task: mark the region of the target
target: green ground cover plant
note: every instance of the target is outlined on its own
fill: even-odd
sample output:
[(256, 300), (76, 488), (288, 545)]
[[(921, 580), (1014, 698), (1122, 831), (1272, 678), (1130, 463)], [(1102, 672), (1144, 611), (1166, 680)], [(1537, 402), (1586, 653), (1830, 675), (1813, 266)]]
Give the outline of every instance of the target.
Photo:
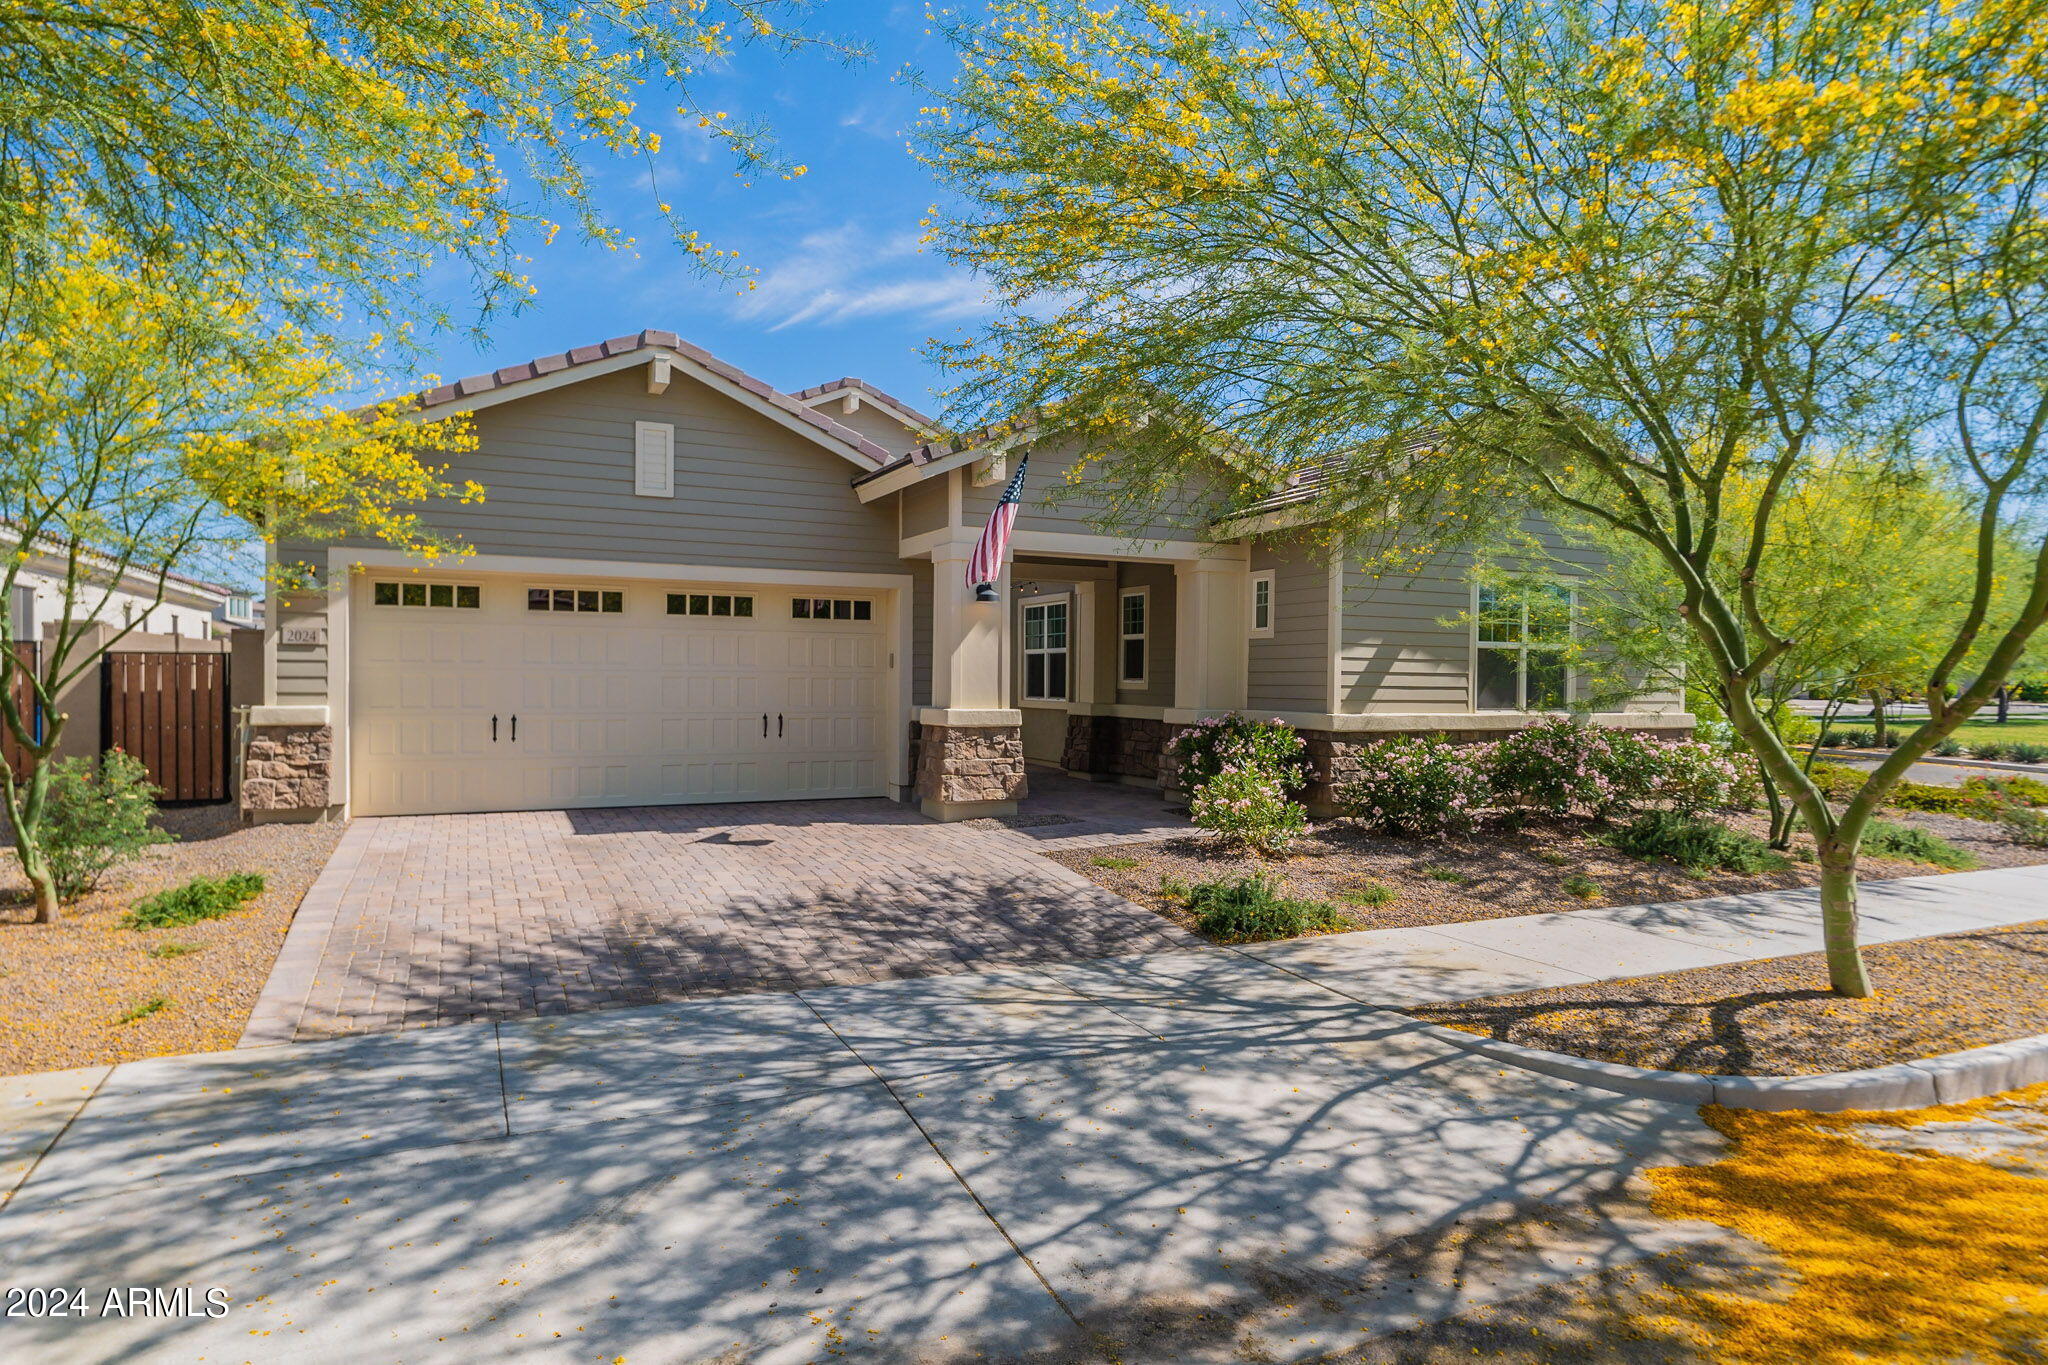
[(1190, 888), (1185, 902), (1197, 914), (1197, 930), (1218, 944), (1262, 941), (1351, 928), (1353, 922), (1333, 907), (1323, 902), (1282, 897), (1275, 883), (1262, 876), (1248, 876), (1236, 880), (1201, 883)]
[(138, 901), (119, 921), (122, 927), (141, 930), (175, 927), (225, 917), (262, 892), (266, 881), (261, 873), (235, 873), (222, 878), (196, 877), (180, 886), (157, 893)]

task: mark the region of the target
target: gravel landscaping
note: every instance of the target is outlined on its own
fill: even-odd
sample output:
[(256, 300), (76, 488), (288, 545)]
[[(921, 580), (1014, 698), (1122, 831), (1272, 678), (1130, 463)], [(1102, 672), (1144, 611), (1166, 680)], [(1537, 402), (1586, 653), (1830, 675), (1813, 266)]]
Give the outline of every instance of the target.
[(1823, 956), (1815, 954), (1569, 986), (1410, 1009), (1414, 1017), (1533, 1047), (1628, 1065), (1718, 1075), (1803, 1075), (1876, 1067), (2048, 1032), (2048, 920), (2028, 924), (1868, 947), (1864, 954), (1877, 994), (1859, 1001), (1830, 994)]
[[(1346, 918), (1328, 932), (1431, 925), (1566, 910), (1592, 905), (1648, 903), (1817, 884), (1818, 867), (1797, 857), (1811, 850), (1811, 839), (1799, 835), (1789, 868), (1752, 875), (1724, 872), (1695, 875), (1670, 862), (1640, 860), (1598, 841), (1604, 827), (1580, 819), (1532, 823), (1518, 832), (1484, 829), (1470, 836), (1407, 840), (1368, 834), (1347, 820), (1318, 825), (1285, 856), (1263, 860), (1230, 853), (1215, 841), (1198, 837), (1055, 852), (1047, 855), (1105, 887), (1190, 929), (1196, 920), (1170, 888), (1257, 874), (1273, 877), (1286, 897), (1330, 903)], [(1997, 824), (1947, 815), (1892, 812), (1888, 819), (1945, 837), (1967, 849), (1987, 868), (2048, 863), (2048, 851), (2020, 846)], [(1940, 872), (1924, 864), (1865, 857), (1861, 869), (1868, 880)], [(1726, 822), (1734, 828), (1762, 836), (1768, 828), (1760, 817), (1744, 816)], [(1390, 900), (1370, 889), (1376, 885), (1394, 893)]]
[[(16, 1074), (234, 1047), (282, 943), (294, 913), (342, 834), (342, 823), (239, 826), (232, 805), (166, 810), (159, 822), (179, 839), (111, 872), (106, 887), (70, 907), (56, 925), (32, 925), (26, 885), (11, 852), (0, 858), (0, 1074)], [(138, 931), (120, 927), (116, 921), (137, 899), (200, 875), (219, 876), (236, 872), (261, 872), (267, 888), (237, 914), (173, 928)]]

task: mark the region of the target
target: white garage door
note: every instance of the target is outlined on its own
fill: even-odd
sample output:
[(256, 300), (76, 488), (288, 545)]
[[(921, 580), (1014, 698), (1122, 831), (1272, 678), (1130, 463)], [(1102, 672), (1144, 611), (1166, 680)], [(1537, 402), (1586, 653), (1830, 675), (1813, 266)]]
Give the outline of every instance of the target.
[(368, 815), (883, 795), (887, 664), (880, 598), (851, 591), (795, 598), (793, 590), (481, 577), (442, 581), (372, 573), (359, 578), (352, 615), (351, 798), (355, 812)]

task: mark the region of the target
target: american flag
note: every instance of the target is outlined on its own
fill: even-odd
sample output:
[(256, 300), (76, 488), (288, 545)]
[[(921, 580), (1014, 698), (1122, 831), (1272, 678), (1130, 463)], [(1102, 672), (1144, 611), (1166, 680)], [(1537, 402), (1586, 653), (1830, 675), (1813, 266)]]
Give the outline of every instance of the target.
[(1004, 490), (977, 541), (967, 566), (966, 577), (970, 588), (992, 585), (1000, 576), (1018, 511), (1029, 455), (1020, 457), (1017, 471)]

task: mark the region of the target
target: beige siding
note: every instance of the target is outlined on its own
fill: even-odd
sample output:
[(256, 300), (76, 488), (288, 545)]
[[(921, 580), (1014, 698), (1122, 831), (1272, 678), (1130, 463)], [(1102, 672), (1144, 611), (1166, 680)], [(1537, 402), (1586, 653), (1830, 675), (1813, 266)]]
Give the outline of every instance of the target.
[(841, 400), (834, 398), (812, 406), (821, 415), (866, 437), (894, 454), (901, 454), (924, 441), (924, 437), (912, 430), (880, 408), (865, 402), (852, 414), (844, 413)]
[[(1024, 498), (1017, 522), (1018, 531), (1105, 534), (1105, 528), (1096, 521), (1102, 504), (1085, 493), (1085, 478), (1080, 490), (1056, 497), (1054, 492), (1070, 489), (1069, 474), (1079, 462), (1077, 447), (1032, 449)], [(1190, 496), (1173, 495), (1139, 526), (1116, 528), (1114, 534), (1131, 537), (1134, 541), (1200, 539), (1210, 518), (1207, 505)], [(984, 524), (1008, 477), (1016, 472), (1012, 462), (1003, 481), (977, 488), (969, 480), (963, 492), (963, 524), (978, 528)]]
[[(1174, 705), (1176, 582), (1172, 565), (1163, 563), (1122, 563), (1118, 565), (1117, 591), (1106, 605), (1109, 613), (1120, 614), (1119, 594), (1126, 589), (1142, 587), (1150, 588), (1147, 650), (1148, 662), (1147, 686), (1139, 689), (1118, 684), (1114, 699), (1120, 704), (1165, 707)], [(1111, 639), (1117, 641), (1117, 629), (1112, 628)], [(1114, 645), (1120, 659), (1120, 640)]]
[[(1463, 713), (1471, 710), (1471, 628), (1473, 556), (1460, 552), (1436, 555), (1419, 572), (1376, 577), (1352, 565), (1346, 572), (1339, 666), (1339, 710), (1348, 713), (1380, 712)], [(1570, 546), (1544, 521), (1531, 515), (1522, 527), (1544, 545), (1549, 569), (1568, 576), (1596, 571), (1601, 561), (1596, 551)], [(1630, 710), (1669, 710), (1677, 707), (1663, 698), (1644, 698), (1630, 705)]]
[[(636, 367), (484, 409), (474, 414), (479, 449), (454, 461), (449, 477), (475, 480), (486, 488), (481, 504), (438, 503), (426, 509), (429, 522), (467, 541), (478, 553), (784, 570), (902, 573), (894, 507), (861, 504), (849, 487), (859, 467), (709, 388), (679, 377), (662, 396), (646, 393), (644, 373)], [(640, 497), (633, 493), (634, 422), (674, 424), (676, 497)], [(281, 703), (323, 701), (328, 693), (324, 649), (278, 645), (278, 698)], [(279, 554), (324, 564), (324, 548), (287, 545)], [(317, 608), (310, 614), (279, 613), (282, 621), (317, 623)]]
[(912, 706), (932, 706), (933, 620), (933, 567), (931, 559), (903, 561), (912, 579), (912, 649), (911, 670)]
[(901, 533), (904, 539), (943, 529), (948, 525), (948, 475), (938, 475), (910, 487), (900, 494), (902, 510)]
[(1418, 573), (1376, 577), (1352, 565), (1346, 571), (1338, 675), (1339, 711), (1347, 713), (1384, 712), (1462, 712), (1470, 710), (1468, 679), (1470, 657), (1468, 628), (1460, 624), (1442, 624), (1470, 610), (1469, 556), (1445, 555), (1437, 557)]
[(1249, 568), (1253, 571), (1274, 570), (1272, 637), (1250, 639), (1247, 705), (1253, 711), (1324, 712), (1328, 707), (1330, 570), (1326, 553), (1297, 543), (1277, 547), (1253, 546)]

